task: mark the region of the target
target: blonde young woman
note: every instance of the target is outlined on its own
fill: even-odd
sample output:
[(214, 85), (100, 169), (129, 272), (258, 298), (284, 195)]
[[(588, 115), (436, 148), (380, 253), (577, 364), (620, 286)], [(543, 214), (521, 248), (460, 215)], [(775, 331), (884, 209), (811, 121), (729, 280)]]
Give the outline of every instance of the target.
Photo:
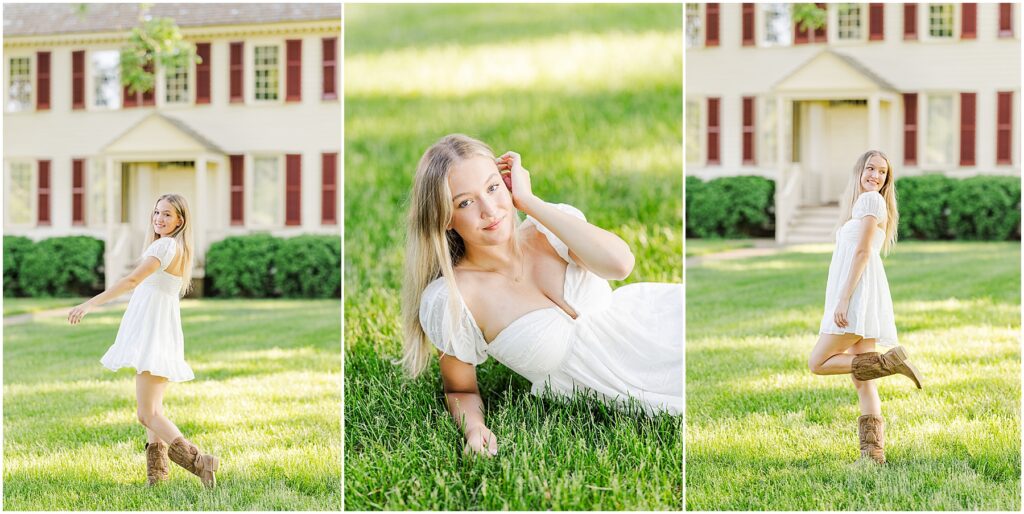
[[(416, 171), (409, 214), (403, 311), (405, 344), (403, 364), (412, 377), (424, 371), (435, 354), (440, 356), (440, 371), (450, 413), (466, 439), (465, 451), (496, 455), (499, 441), (486, 424), (474, 367), (491, 356), (532, 382), (532, 392), (571, 395), (576, 389), (620, 405), (634, 398), (648, 414), (659, 412), (682, 414), (682, 287), (676, 284), (631, 284), (612, 291), (607, 281), (627, 278), (635, 260), (623, 239), (588, 222), (575, 207), (545, 203), (532, 192), (530, 176), (517, 153), (509, 152), (496, 159), (487, 144), (459, 134), (444, 137), (425, 152)], [(528, 217), (521, 223), (516, 211), (523, 211)]]
[(219, 463), (216, 457), (201, 453), (164, 414), (162, 402), (168, 383), (191, 380), (195, 376), (184, 359), (184, 340), (181, 326), (179, 300), (190, 289), (193, 264), (193, 239), (192, 220), (185, 198), (176, 194), (165, 194), (157, 200), (152, 216), (152, 225), (147, 237), (147, 247), (138, 266), (108, 289), (71, 310), (68, 317), (70, 324), (75, 325), (94, 308), (117, 298), (134, 289), (114, 342), (100, 362), (112, 372), (127, 366), (136, 369), (136, 392), (138, 421), (146, 428), (147, 478), (151, 486), (168, 479), (169, 459), (199, 477), (205, 486), (213, 488)]
[[(810, 371), (820, 375), (849, 374), (858, 393), (861, 415), (858, 421), (861, 456), (885, 464), (884, 445), (884, 423), (878, 391), (873, 379), (898, 374), (906, 375), (921, 389), (921, 376), (908, 360), (905, 350), (898, 345), (892, 302), (880, 255), (889, 251), (895, 243), (898, 220), (895, 186), (895, 173), (889, 160), (882, 152), (873, 150), (865, 153), (856, 162), (848, 189), (849, 198), (844, 204), (843, 223), (837, 231), (835, 248), (829, 270), (824, 311), (820, 326), (820, 335), (809, 359)], [(883, 354), (875, 351), (877, 345), (893, 348)]]

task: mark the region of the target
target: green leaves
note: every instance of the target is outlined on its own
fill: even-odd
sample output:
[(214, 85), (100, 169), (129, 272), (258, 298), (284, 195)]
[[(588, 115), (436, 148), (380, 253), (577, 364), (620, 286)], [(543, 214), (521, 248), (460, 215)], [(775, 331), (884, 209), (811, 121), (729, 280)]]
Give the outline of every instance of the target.
[(194, 44), (184, 39), (175, 21), (170, 18), (151, 18), (147, 13), (149, 8), (144, 5), (140, 13), (140, 25), (132, 29), (126, 45), (121, 50), (120, 68), (122, 85), (127, 87), (131, 94), (153, 90), (155, 83), (155, 65), (167, 70), (188, 66), (201, 61), (196, 53)]

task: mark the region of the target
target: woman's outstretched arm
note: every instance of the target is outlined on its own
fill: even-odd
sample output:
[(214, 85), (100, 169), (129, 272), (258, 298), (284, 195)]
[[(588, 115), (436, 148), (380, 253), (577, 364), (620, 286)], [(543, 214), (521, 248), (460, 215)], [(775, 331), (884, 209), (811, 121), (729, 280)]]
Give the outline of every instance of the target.
[(70, 310), (68, 317), (69, 323), (73, 325), (79, 323), (84, 316), (94, 308), (102, 305), (133, 289), (147, 277), (160, 268), (160, 262), (155, 256), (148, 256), (127, 276), (117, 281), (109, 288)]
[(862, 217), (857, 246), (852, 260), (850, 273), (840, 292), (839, 303), (834, 313), (834, 321), (838, 327), (845, 328), (848, 324), (847, 314), (851, 297), (857, 286), (866, 267), (872, 252), (871, 244), (878, 221), (873, 214)]
[(628, 245), (617, 235), (563, 212), (542, 200), (533, 194), (529, 174), (522, 166), (520, 156), (513, 152), (509, 152), (498, 159), (499, 170), (511, 173), (512, 195), (515, 206), (538, 221), (554, 233), (570, 249), (570, 255), (576, 262), (604, 279), (619, 280), (626, 278), (632, 271), (635, 259)]
[(486, 426), (484, 420), (484, 410), (476, 379), (475, 367), (449, 355), (441, 355), (440, 368), (448, 409), (456, 424), (462, 431), (466, 441), (464, 451), (485, 455), (497, 455), (497, 438)]

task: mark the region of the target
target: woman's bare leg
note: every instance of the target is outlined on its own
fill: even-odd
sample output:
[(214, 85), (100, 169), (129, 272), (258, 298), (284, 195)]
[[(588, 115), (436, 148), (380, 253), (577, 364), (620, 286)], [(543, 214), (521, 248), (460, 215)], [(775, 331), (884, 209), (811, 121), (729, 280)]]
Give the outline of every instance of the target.
[(854, 355), (845, 352), (862, 340), (861, 336), (854, 334), (820, 334), (819, 339), (812, 350), (809, 360), (809, 368), (814, 374), (824, 375), (847, 374), (852, 372), (852, 363)]
[[(858, 394), (861, 415), (881, 415), (881, 406), (877, 388), (874, 380), (862, 381), (858, 380), (850, 375)], [(849, 349), (848, 353), (853, 355), (875, 351), (876, 339), (862, 339)]]
[[(140, 422), (147, 430), (147, 438), (151, 437), (151, 434), (169, 444), (177, 438), (182, 436), (180, 430), (168, 419), (163, 414), (162, 401), (168, 382), (166, 378), (154, 376), (147, 371), (136, 375), (137, 414)], [(151, 438), (149, 442), (155, 442)]]

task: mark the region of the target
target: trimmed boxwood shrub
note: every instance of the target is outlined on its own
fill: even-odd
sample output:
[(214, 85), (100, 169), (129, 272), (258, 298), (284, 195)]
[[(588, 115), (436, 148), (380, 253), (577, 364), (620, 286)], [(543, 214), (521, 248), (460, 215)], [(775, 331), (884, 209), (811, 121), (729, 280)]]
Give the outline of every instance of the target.
[(312, 235), (303, 235), (285, 239), (280, 242), (275, 259), (276, 271), (274, 278), (277, 291), (284, 297), (297, 297), (320, 298), (340, 297), (341, 281), (341, 239), (336, 236)]
[(957, 185), (957, 180), (937, 174), (924, 176), (899, 178), (896, 182), (897, 203), (900, 215), (899, 226), (899, 239), (937, 240), (951, 237), (948, 223), (948, 203), (950, 194)]
[(949, 225), (956, 238), (970, 240), (1006, 240), (1020, 237), (1020, 178), (1003, 176), (976, 176), (960, 180), (949, 196)]
[(760, 176), (719, 177), (704, 183), (690, 176), (686, 182), (687, 191), (686, 195), (687, 235), (692, 237), (707, 238), (723, 237), (734, 238), (769, 236), (774, 233), (774, 181)]
[(18, 263), (18, 289), (28, 297), (51, 297), (92, 296), (103, 289), (103, 267), (104, 241), (88, 236), (66, 236), (46, 239), (32, 245), (23, 253)]
[(274, 295), (273, 264), (281, 239), (265, 234), (252, 234), (226, 238), (211, 245), (206, 253), (205, 271), (215, 295), (226, 297), (269, 297)]
[(24, 254), (28, 252), (34, 244), (31, 239), (21, 236), (3, 236), (3, 293), (5, 297), (23, 296), (24, 292), (21, 289), (19, 282), (20, 268), (22, 262), (24, 258)]

